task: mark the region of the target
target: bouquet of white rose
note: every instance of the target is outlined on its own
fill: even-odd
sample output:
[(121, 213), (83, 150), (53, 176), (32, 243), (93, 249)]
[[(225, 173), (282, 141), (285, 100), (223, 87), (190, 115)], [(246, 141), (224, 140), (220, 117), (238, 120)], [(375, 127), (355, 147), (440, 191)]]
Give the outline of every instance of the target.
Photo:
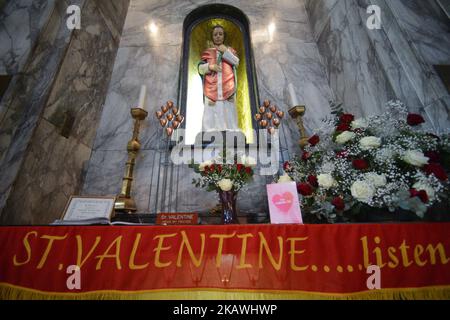
[(298, 190), (303, 199), (302, 204), (304, 211), (333, 222), (345, 212), (359, 213), (365, 208), (374, 208), (391, 212), (402, 209), (413, 212), (419, 217), (423, 217), (428, 208), (448, 197), (449, 187), (447, 171), (449, 166), (450, 138), (448, 134), (439, 136), (426, 132), (420, 125), (425, 122), (421, 115), (408, 113), (404, 105), (398, 101), (388, 102), (384, 114), (356, 120), (352, 114), (345, 114), (339, 106), (334, 108), (335, 118), (324, 120), (324, 125), (317, 134), (309, 139), (309, 144), (303, 151), (302, 155), (284, 164), (284, 169), (297, 184)]

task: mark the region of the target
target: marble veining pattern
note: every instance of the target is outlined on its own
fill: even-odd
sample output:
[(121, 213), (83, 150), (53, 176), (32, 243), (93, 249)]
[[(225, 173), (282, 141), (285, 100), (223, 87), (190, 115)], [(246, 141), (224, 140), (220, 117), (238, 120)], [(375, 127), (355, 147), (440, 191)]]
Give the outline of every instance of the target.
[(52, 81), (58, 70), (59, 64), (65, 52), (71, 32), (66, 27), (64, 18), (66, 6), (64, 2), (57, 2), (57, 8), (50, 17), (43, 35), (34, 52), (34, 58), (28, 66), (24, 74), (34, 76), (21, 76), (17, 83), (17, 90), (20, 94), (12, 95), (10, 99), (2, 102), (6, 104), (6, 115), (2, 120), (2, 125), (0, 129), (1, 142), (0, 147), (0, 208), (4, 207), (11, 191), (12, 185), (23, 162), (24, 156), (45, 101), (50, 89)]
[[(12, 157), (9, 163), (1, 166), (10, 170), (2, 171), (2, 202), (2, 208), (6, 203), (1, 218), (1, 223), (18, 224), (30, 223), (35, 224), (48, 223), (59, 217), (70, 195), (80, 194), (93, 144), (97, 125), (106, 93), (118, 44), (115, 34), (104, 18), (100, 0), (89, 0), (82, 8), (82, 29), (78, 31), (70, 38), (70, 33), (60, 41), (68, 45), (67, 51), (61, 49), (64, 55), (60, 57), (61, 66), (53, 73), (35, 57), (32, 61), (33, 72), (40, 72), (42, 67), (48, 73), (36, 83), (34, 77), (24, 77), (23, 82), (32, 89), (33, 85), (42, 90), (42, 100), (36, 99), (34, 109), (26, 118), (25, 122), (16, 135), (13, 147), (24, 146), (23, 151), (9, 147), (7, 155)], [(39, 45), (47, 49), (41, 59), (58, 56), (51, 50), (60, 49), (56, 46), (47, 48), (46, 38), (61, 27), (66, 30), (64, 18), (57, 16), (50, 20)], [(67, 112), (72, 114), (75, 121), (67, 138), (60, 134)], [(14, 113), (22, 107), (19, 103), (27, 104), (27, 100), (19, 95), (15, 95), (17, 108), (10, 106), (11, 117), (6, 119), (13, 119)], [(125, 12), (116, 12), (116, 17), (125, 17), (128, 0), (121, 1)], [(114, 31), (120, 33), (120, 21), (115, 20), (118, 29)], [(14, 212), (26, 212), (21, 216), (16, 216)], [(64, 16), (66, 7), (61, 3), (62, 12)], [(29, 198), (21, 199), (24, 194), (31, 194)], [(11, 181), (8, 186), (4, 181)], [(27, 134), (33, 131), (32, 137)], [(80, 6), (84, 3), (77, 1)], [(29, 97), (31, 93), (25, 92)]]
[(41, 31), (48, 19), (54, 8), (55, 0), (18, 0), (16, 1), (9, 1), (0, 12), (0, 74), (16, 74), (22, 70), (35, 43)]

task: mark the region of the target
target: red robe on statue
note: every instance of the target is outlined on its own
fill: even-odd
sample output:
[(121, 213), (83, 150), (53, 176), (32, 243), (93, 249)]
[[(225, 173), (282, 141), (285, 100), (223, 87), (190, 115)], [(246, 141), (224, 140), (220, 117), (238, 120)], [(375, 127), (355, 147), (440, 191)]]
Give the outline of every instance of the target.
[[(235, 93), (236, 89), (236, 85), (235, 76), (233, 68), (233, 65), (223, 59), (222, 59), (221, 63), (222, 71), (222, 86), (223, 96), (221, 100), (227, 100)], [(218, 78), (217, 73), (213, 72), (214, 73), (206, 74), (204, 75), (203, 88), (204, 95), (214, 102), (218, 101), (218, 85), (217, 87)], [(211, 64), (217, 64), (217, 48), (209, 48), (203, 52), (201, 57), (202, 61)], [(236, 51), (232, 48), (228, 49), (236, 56)]]

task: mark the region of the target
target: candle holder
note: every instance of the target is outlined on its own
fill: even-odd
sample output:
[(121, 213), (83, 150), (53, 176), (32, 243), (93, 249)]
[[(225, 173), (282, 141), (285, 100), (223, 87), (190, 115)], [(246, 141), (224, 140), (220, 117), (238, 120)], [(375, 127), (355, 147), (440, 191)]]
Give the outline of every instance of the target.
[(134, 200), (131, 195), (131, 191), (133, 179), (134, 166), (136, 161), (137, 155), (141, 147), (139, 140), (139, 135), (140, 125), (141, 121), (147, 118), (148, 112), (141, 108), (137, 107), (131, 109), (131, 115), (134, 120), (134, 124), (133, 135), (127, 146), (128, 158), (122, 184), (121, 193), (117, 197), (115, 203), (115, 211), (120, 212), (131, 213), (137, 211), (136, 205)]
[(306, 132), (303, 122), (303, 115), (304, 117), (306, 111), (306, 107), (304, 106), (295, 106), (288, 111), (288, 112), (291, 117), (296, 120), (296, 122), (300, 132), (300, 139), (299, 144), (301, 149), (305, 149), (303, 148), (308, 145), (308, 140), (309, 138)]

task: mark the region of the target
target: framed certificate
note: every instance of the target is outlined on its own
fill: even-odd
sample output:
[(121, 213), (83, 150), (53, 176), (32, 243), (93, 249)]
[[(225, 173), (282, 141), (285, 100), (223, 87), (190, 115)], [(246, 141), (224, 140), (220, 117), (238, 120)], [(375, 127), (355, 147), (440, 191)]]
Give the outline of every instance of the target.
[(100, 197), (78, 196), (71, 196), (62, 215), (61, 220), (68, 220), (73, 221), (93, 219), (105, 219), (109, 220), (112, 218), (114, 211), (114, 205), (116, 198), (114, 197)]

